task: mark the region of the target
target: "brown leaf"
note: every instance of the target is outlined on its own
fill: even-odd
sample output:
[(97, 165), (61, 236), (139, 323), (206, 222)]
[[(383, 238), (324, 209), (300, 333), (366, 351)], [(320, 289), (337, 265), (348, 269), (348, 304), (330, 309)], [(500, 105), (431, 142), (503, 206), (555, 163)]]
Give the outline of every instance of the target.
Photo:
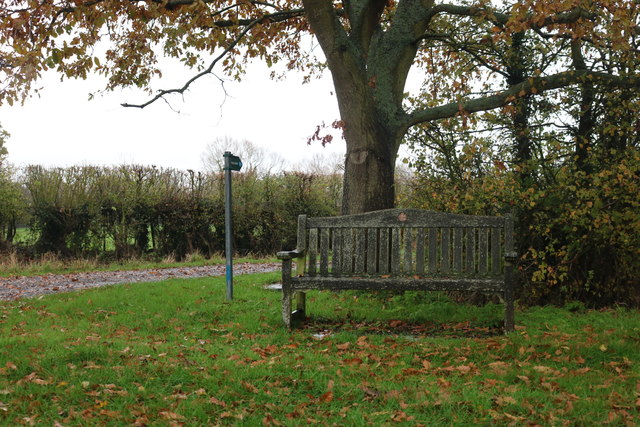
[(507, 369), (509, 366), (506, 362), (498, 361), (494, 362), (493, 362), (488, 365), (495, 373), (500, 375), (504, 375), (507, 373)]
[(158, 413), (162, 417), (169, 420), (179, 420), (184, 419), (184, 417), (176, 413), (169, 411), (162, 411)]
[(369, 343), (367, 341), (368, 338), (365, 336), (360, 336), (357, 340), (357, 345), (363, 347), (368, 347), (369, 345)]
[(346, 343), (336, 345), (337, 349), (342, 350), (347, 350), (349, 348), (350, 344), (350, 342), (346, 342)]
[(510, 404), (514, 405), (518, 404), (517, 403), (516, 399), (510, 396), (500, 396), (496, 398), (496, 403), (500, 406), (505, 406)]
[(537, 372), (547, 375), (547, 374), (551, 374), (555, 372), (554, 369), (551, 368), (546, 366), (542, 366), (538, 365), (540, 366), (534, 366), (533, 369)]
[(319, 401), (323, 403), (328, 403), (332, 401), (334, 396), (332, 391), (329, 391), (320, 396)]
[(215, 397), (211, 397), (209, 400), (209, 402), (213, 404), (218, 406), (225, 407), (227, 406), (225, 402), (220, 400)]
[(248, 391), (252, 393), (258, 393), (259, 391), (259, 389), (253, 385), (247, 382), (243, 381), (241, 381), (241, 385)]

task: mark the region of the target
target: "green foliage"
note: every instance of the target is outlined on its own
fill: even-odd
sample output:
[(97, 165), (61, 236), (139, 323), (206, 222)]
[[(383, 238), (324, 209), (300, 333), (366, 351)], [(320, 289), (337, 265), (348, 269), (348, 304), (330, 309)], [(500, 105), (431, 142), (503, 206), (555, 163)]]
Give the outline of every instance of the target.
[(0, 126), (0, 251), (7, 250), (16, 234), (18, 222), (24, 217), (26, 210), (26, 201), (23, 196), (20, 186), (14, 180), (14, 169), (6, 163), (6, 158), (8, 151), (4, 145), (9, 137), (9, 133)]
[[(454, 161), (448, 161), (442, 152), (428, 151), (435, 158), (418, 165), (418, 176), (400, 197), (400, 205), (471, 214), (501, 215), (512, 213), (516, 215), (522, 289), (521, 296), (524, 301), (561, 303), (575, 299), (594, 305), (618, 303), (639, 305), (640, 247), (640, 148), (630, 147), (624, 150), (592, 151), (588, 159), (581, 163), (523, 165), (514, 170), (505, 166), (503, 154), (493, 152), (486, 141), (475, 140), (455, 151)], [(523, 168), (535, 168), (535, 172), (526, 175), (535, 179), (523, 179)]]
[[(519, 331), (508, 336), (496, 335), (489, 322), (500, 318), (493, 305), (482, 308), (453, 304), (441, 295), (413, 293), (382, 299), (365, 294), (317, 292), (309, 293), (324, 321), (311, 321), (301, 330), (285, 331), (280, 320), (280, 292), (265, 291), (263, 285), (280, 279), (277, 273), (236, 277), (236, 299), (231, 303), (224, 301), (224, 277), (112, 286), (94, 290), (0, 303), (0, 424), (125, 425), (297, 425), (308, 423), (323, 425), (460, 425), (637, 424), (638, 339), (640, 315), (637, 310), (588, 311), (578, 314), (564, 309), (545, 307), (518, 312)], [(354, 319), (347, 323), (337, 323), (347, 312)], [(458, 321), (474, 318), (471, 324)]]
[[(209, 257), (224, 250), (224, 179), (221, 173), (201, 173), (137, 166), (124, 166), (111, 168), (83, 167), (46, 169), (39, 166), (24, 168), (22, 180), (30, 200), (30, 226), (36, 237), (36, 253), (52, 252), (64, 256), (80, 256), (97, 255), (119, 259), (152, 253), (157, 257), (172, 256), (180, 260), (194, 251)], [(233, 174), (234, 246), (241, 253), (272, 254), (279, 250), (295, 245), (297, 216), (302, 213), (314, 215), (335, 215), (339, 208), (335, 196), (340, 190), (341, 176), (337, 174), (324, 175), (295, 172), (262, 175), (254, 171)]]

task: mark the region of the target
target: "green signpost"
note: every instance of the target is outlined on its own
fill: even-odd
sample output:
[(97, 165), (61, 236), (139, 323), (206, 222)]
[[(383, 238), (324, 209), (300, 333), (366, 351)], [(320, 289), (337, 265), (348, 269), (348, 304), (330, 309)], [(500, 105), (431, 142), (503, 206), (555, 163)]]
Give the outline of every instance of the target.
[(226, 268), (227, 300), (233, 300), (233, 267), (232, 258), (233, 254), (232, 241), (232, 202), (231, 171), (239, 171), (242, 167), (241, 159), (227, 151), (223, 154), (224, 164), (223, 169), (225, 173), (225, 244)]

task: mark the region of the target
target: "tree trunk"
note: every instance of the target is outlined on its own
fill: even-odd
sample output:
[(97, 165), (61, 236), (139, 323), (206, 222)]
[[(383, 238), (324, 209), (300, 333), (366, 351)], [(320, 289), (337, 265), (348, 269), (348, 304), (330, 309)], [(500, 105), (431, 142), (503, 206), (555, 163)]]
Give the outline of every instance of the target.
[(405, 82), (418, 46), (415, 39), (423, 32), (426, 25), (423, 15), (427, 9), (424, 4), (414, 1), (401, 3), (396, 12), (399, 24), (384, 31), (378, 22), (386, 4), (385, 0), (343, 2), (350, 26), (344, 27), (331, 2), (324, 0), (303, 0), (309, 22), (325, 54), (332, 77), (342, 121), (347, 148), (345, 167), (342, 210), (345, 215), (394, 207), (395, 202), (394, 179), (395, 161), (401, 140), (407, 129), (406, 114), (402, 108)]
[[(347, 144), (347, 154), (345, 158), (345, 164), (342, 211), (344, 215), (389, 208), (393, 207), (395, 203), (394, 176), (397, 145), (384, 129), (374, 128), (345, 131), (345, 137)], [(347, 127), (351, 123), (358, 122), (358, 117), (351, 117), (347, 112), (343, 117)]]

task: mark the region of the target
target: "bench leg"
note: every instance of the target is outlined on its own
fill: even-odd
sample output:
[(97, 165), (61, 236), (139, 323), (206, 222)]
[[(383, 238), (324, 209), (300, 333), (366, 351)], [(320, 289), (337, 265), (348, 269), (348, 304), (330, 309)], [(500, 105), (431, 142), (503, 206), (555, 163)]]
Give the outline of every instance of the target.
[(513, 332), (515, 328), (514, 323), (515, 325), (514, 306), (514, 302), (513, 295), (508, 295), (505, 292), (505, 333)]
[(504, 296), (505, 310), (505, 333), (513, 332), (515, 328), (514, 301), (515, 297), (513, 289), (513, 266), (509, 263), (506, 268), (506, 279)]
[(282, 306), (282, 317), (286, 328), (290, 330), (291, 328), (291, 307), (292, 293), (290, 288), (283, 285)]
[(292, 314), (293, 320), (297, 322), (304, 321), (306, 313), (306, 296), (305, 292), (298, 291), (295, 295), (296, 305), (296, 310)]

